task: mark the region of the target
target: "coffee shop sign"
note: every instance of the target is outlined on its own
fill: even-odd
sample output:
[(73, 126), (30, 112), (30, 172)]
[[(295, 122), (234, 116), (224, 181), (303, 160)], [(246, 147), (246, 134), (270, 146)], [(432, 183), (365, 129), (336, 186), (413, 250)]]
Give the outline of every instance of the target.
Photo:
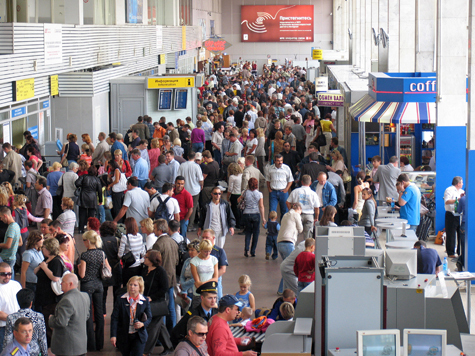
[(318, 106), (329, 107), (343, 107), (344, 105), (344, 95), (340, 94), (319, 93), (318, 94)]

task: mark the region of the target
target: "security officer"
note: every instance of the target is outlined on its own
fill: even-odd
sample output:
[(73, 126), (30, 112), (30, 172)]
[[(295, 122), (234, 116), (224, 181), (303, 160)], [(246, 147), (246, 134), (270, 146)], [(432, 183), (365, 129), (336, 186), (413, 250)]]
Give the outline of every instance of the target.
[(178, 346), (178, 343), (184, 340), (187, 334), (187, 322), (191, 317), (196, 315), (201, 317), (208, 322), (210, 318), (218, 312), (217, 305), (217, 282), (211, 281), (200, 286), (197, 290), (201, 297), (201, 301), (200, 305), (193, 309), (190, 309), (181, 319), (172, 330), (171, 333), (170, 338), (174, 347)]
[(23, 317), (21, 317), (14, 322), (13, 340), (7, 344), (0, 356), (30, 356), (30, 348), (29, 343), (31, 342), (33, 333), (33, 325), (30, 319)]

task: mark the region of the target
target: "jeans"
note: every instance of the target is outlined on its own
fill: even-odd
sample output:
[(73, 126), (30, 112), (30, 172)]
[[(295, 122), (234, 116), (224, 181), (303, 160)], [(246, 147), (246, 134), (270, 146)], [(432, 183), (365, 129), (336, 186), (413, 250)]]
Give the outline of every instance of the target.
[(138, 186), (142, 189), (144, 189), (144, 187), (148, 180), (146, 179), (144, 180), (138, 180)]
[(298, 291), (296, 296), (297, 296), (298, 299), (299, 295), (299, 294), (301, 290), (302, 290), (310, 284), (312, 282), (304, 282), (298, 281)]
[(3, 350), (3, 344), (5, 335), (5, 331), (6, 327), (0, 327), (0, 354)]
[(180, 234), (186, 239), (187, 230), (189, 222), (189, 220), (180, 220)]
[(87, 219), (90, 217), (95, 217), (96, 212), (96, 208), (84, 208), (80, 206), (79, 209), (79, 230), (80, 232), (85, 230), (85, 226), (87, 225)]
[[(277, 245), (278, 250), (283, 260), (285, 260), (295, 248), (295, 245), (291, 242), (279, 242)], [(283, 292), (283, 280), (281, 279), (279, 286), (278, 292), (281, 293)]]
[(98, 205), (97, 209), (96, 210), (96, 216), (100, 222), (101, 224), (105, 222), (105, 210), (104, 205)]
[(176, 315), (175, 304), (174, 289), (175, 288), (171, 287), (168, 292), (169, 298), (169, 302), (168, 306), (170, 314), (166, 319), (166, 323), (167, 329), (170, 332), (175, 327), (176, 323)]
[(203, 152), (203, 148), (204, 146), (202, 142), (198, 142), (200, 143), (192, 143), (192, 149), (195, 153), (199, 152)]
[[(104, 345), (104, 319), (102, 306), (103, 302), (103, 288), (102, 281), (90, 281), (81, 283), (81, 291), (87, 293), (91, 301), (89, 315), (86, 326), (87, 328), (87, 348), (91, 351), (101, 351)], [(95, 328), (93, 327), (95, 322)]]
[(251, 255), (255, 255), (255, 251), (257, 246), (260, 229), (260, 214), (255, 213), (253, 214), (243, 214), (245, 225), (245, 252), (249, 251), (249, 247), (252, 235)]
[(218, 279), (217, 294), (217, 298), (218, 302), (222, 297), (223, 295), (222, 286), (222, 277), (221, 275)]
[(272, 259), (275, 260), (278, 256), (277, 239), (277, 235), (267, 235), (266, 242), (266, 256), (267, 254), (271, 255), (272, 252)]
[(283, 216), (288, 210), (286, 204), (287, 198), (288, 200), (289, 192), (285, 193), (282, 191), (274, 191), (273, 189), (273, 191), (269, 193), (269, 211), (277, 211), (277, 207), (278, 203), (280, 206), (280, 210), (281, 214), (280, 218), (281, 220)]
[(214, 160), (219, 164), (217, 165), (221, 166), (222, 157), (221, 155), (221, 151), (215, 149), (213, 152)]

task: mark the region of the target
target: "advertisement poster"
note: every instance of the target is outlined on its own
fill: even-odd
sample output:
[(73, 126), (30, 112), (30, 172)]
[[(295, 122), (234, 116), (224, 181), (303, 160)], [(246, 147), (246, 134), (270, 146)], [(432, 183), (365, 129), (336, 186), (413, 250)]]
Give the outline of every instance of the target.
[(62, 60), (62, 24), (48, 24), (44, 23), (44, 61), (46, 65), (53, 64), (61, 64)]
[(134, 23), (139, 24), (143, 23), (143, 0), (127, 0), (127, 15), (126, 19), (127, 23)]
[(247, 6), (241, 6), (241, 42), (313, 42), (314, 38), (314, 5), (267, 5)]

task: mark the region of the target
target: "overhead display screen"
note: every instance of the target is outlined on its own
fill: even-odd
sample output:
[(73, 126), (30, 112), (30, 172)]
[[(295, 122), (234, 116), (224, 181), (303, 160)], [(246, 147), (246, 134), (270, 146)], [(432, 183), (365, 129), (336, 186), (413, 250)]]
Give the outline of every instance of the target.
[(247, 6), (241, 6), (241, 42), (313, 42), (314, 38), (314, 5), (257, 5)]

